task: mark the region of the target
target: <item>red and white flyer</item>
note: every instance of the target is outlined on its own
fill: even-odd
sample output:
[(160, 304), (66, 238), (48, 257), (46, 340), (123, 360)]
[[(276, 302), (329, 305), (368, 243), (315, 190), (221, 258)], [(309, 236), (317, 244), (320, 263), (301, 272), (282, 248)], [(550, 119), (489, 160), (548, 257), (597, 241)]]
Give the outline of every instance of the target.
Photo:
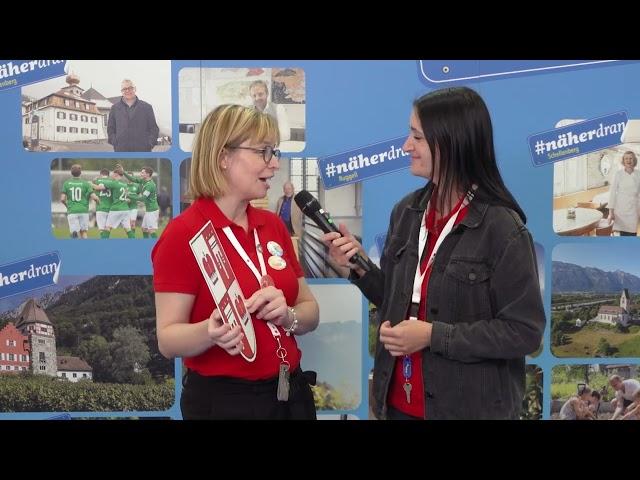
[(221, 312), (222, 320), (232, 326), (240, 325), (244, 336), (242, 343), (242, 349), (240, 353), (245, 360), (251, 362), (255, 360), (257, 351), (256, 338), (251, 317), (245, 308), (245, 300), (238, 282), (210, 220), (189, 242), (194, 255), (215, 302)]

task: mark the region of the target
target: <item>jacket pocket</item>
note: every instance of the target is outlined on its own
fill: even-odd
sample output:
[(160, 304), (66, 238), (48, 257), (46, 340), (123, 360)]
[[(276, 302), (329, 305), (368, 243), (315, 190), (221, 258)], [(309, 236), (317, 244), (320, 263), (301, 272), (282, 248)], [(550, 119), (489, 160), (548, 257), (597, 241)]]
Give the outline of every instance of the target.
[(490, 287), (491, 270), (484, 262), (473, 260), (452, 258), (445, 270), (445, 275), (451, 288), (450, 292), (454, 293), (452, 305), (454, 311), (453, 322), (470, 322), (478, 320), (488, 320), (492, 318)]
[(506, 419), (508, 415), (506, 407), (508, 402), (506, 397), (508, 393), (502, 381), (500, 371), (502, 361), (489, 361), (473, 364), (458, 364), (457, 380), (460, 385), (460, 393), (453, 403), (457, 406), (459, 411), (451, 416), (454, 418), (465, 419)]
[(505, 403), (503, 397), (506, 391), (502, 381), (500, 373), (501, 365), (494, 362), (486, 362), (482, 368), (482, 375), (483, 379), (482, 384), (482, 397), (484, 401), (486, 410), (491, 411), (495, 409), (500, 409), (503, 403)]
[(490, 277), (490, 269), (482, 262), (473, 260), (451, 259), (447, 267), (446, 272), (447, 273), (459, 281), (468, 285), (475, 285), (487, 281)]

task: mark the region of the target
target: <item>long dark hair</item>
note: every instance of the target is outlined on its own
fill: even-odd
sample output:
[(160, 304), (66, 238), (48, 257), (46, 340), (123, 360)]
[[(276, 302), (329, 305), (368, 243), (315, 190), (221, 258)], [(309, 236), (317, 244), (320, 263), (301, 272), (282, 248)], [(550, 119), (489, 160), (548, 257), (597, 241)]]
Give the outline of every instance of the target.
[[(438, 209), (443, 212), (444, 202), (453, 194), (456, 187), (466, 191), (474, 184), (478, 185), (475, 198), (489, 204), (505, 206), (517, 212), (525, 224), (526, 216), (504, 183), (497, 166), (493, 141), (492, 123), (486, 105), (478, 93), (468, 87), (456, 87), (437, 90), (424, 95), (414, 101), (414, 107), (434, 160), (434, 170), (437, 174), (438, 200)], [(435, 163), (436, 153), (439, 152), (439, 163)]]

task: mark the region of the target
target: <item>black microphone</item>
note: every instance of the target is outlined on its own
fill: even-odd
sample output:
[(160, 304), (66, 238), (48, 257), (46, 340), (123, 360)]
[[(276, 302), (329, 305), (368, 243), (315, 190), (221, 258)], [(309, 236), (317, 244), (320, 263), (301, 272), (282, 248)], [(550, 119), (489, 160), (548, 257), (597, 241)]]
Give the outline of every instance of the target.
[[(336, 232), (342, 236), (342, 234), (328, 213), (323, 210), (317, 199), (312, 196), (307, 190), (302, 190), (294, 196), (295, 202), (305, 215), (315, 222), (318, 227), (325, 233)], [(366, 272), (371, 270), (369, 263), (362, 258), (357, 252), (348, 260), (353, 264), (357, 265)]]

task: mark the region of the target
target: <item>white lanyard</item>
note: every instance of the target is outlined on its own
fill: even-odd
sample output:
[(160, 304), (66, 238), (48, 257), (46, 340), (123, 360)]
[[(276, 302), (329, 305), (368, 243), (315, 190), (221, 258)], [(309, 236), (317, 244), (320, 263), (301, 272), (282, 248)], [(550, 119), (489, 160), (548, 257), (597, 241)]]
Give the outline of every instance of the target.
[(426, 216), (429, 209), (429, 203), (423, 215), (421, 223), (418, 250), (418, 262), (415, 273), (412, 297), (412, 303), (420, 304), (422, 285), (423, 281), (427, 272), (433, 263), (436, 254), (438, 250), (445, 238), (452, 230), (458, 215), (463, 208), (467, 206), (473, 197), (474, 193), (470, 190), (466, 195), (464, 200), (456, 211), (447, 222), (437, 239), (427, 263), (424, 272), (421, 272), (421, 260), (424, 249), (427, 243), (428, 231), (426, 225)]
[[(263, 255), (262, 252), (262, 247), (257, 233), (257, 229), (254, 229), (254, 237), (256, 252), (260, 265), (260, 273), (257, 269), (253, 261), (252, 261), (243, 247), (239, 242), (230, 227), (228, 226), (223, 228), (223, 231), (237, 252), (251, 270), (262, 288), (261, 280), (267, 273)], [(277, 327), (271, 322), (267, 320), (267, 324), (274, 338), (278, 341), (278, 345), (280, 345), (279, 338), (281, 335)]]
[(261, 283), (261, 278), (267, 274), (266, 268), (259, 239), (257, 232), (257, 229), (254, 229), (254, 236), (256, 251), (260, 265), (261, 272), (259, 272), (243, 247), (239, 242), (229, 226), (223, 228), (223, 231), (237, 252), (254, 274), (259, 284)]

